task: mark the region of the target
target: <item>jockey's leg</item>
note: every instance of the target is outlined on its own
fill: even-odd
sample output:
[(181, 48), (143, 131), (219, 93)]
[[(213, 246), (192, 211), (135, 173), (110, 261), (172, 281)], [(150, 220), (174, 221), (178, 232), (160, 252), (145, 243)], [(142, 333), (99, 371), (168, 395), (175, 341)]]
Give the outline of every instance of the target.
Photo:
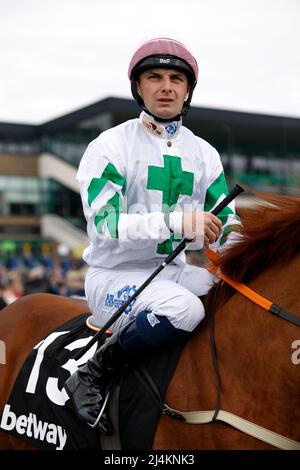
[[(68, 379), (64, 385), (66, 391), (71, 400), (71, 404), (80, 418), (89, 424), (94, 424), (99, 414), (104, 402), (107, 387), (113, 380), (117, 372), (125, 364), (126, 360), (124, 353), (119, 342), (119, 333), (117, 332), (110, 337), (95, 353), (93, 357), (88, 360), (86, 364), (82, 366)], [(112, 434), (112, 427), (109, 416), (104, 409), (99, 425), (100, 431), (108, 435)]]
[[(127, 325), (121, 331), (114, 333), (84, 366), (79, 368), (65, 383), (65, 388), (71, 400), (73, 406), (80, 417), (88, 423), (93, 424), (96, 420), (102, 407), (108, 385), (113, 381), (116, 375), (125, 364), (140, 353), (152, 348), (158, 348), (164, 345), (172, 342), (179, 338), (189, 335), (189, 332), (175, 328), (169, 320), (164, 316), (157, 316), (149, 312), (145, 311), (139, 313), (135, 319)], [(104, 412), (99, 423), (99, 430), (105, 434), (110, 435), (113, 431), (108, 412)]]
[[(172, 281), (164, 279), (160, 279), (150, 284), (137, 298), (130, 315), (123, 315), (123, 322), (118, 325), (119, 330), (108, 339), (105, 343), (84, 366), (80, 367), (66, 382), (65, 389), (71, 399), (71, 403), (80, 417), (90, 424), (94, 423), (102, 407), (106, 393), (107, 385), (111, 383), (124, 364), (139, 353), (152, 348), (158, 348), (175, 341), (180, 337), (187, 335), (194, 329), (204, 316), (204, 309), (200, 300), (184, 287), (179, 285)], [(113, 433), (108, 413), (104, 412), (99, 424), (100, 431), (107, 434)]]

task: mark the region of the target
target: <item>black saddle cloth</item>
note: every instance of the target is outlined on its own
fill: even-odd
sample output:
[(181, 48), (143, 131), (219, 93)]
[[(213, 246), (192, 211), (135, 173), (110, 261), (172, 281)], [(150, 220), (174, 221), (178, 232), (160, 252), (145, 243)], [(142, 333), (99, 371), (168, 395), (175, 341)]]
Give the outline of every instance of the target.
[[(74, 358), (80, 347), (84, 346), (91, 340), (95, 333), (86, 326), (87, 314), (82, 314), (72, 319), (59, 327), (38, 344), (27, 357), (14, 385), (8, 400), (1, 413), (0, 420), (0, 430), (11, 433), (32, 444), (46, 449), (81, 450), (94, 450), (101, 449), (101, 439), (98, 431), (93, 429), (78, 418), (70, 407), (66, 403), (68, 398), (63, 388), (64, 383), (77, 367), (87, 361), (99, 345), (95, 344), (87, 354), (76, 364)], [(140, 381), (134, 372), (133, 368), (128, 366), (124, 372), (119, 394), (119, 424), (120, 438), (122, 449), (142, 450), (151, 449), (155, 431), (161, 411), (150, 392)], [(148, 371), (155, 382), (163, 400), (169, 383), (186, 340), (164, 350), (149, 353), (136, 363)]]

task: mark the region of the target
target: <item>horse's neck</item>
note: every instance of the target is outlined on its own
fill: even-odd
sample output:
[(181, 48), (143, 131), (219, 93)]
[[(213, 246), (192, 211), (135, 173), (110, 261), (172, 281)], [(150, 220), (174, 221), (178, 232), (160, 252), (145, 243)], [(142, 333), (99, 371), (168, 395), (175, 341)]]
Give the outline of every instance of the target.
[[(292, 345), (295, 339), (300, 337), (300, 328), (267, 312), (244, 297), (237, 293), (228, 302), (225, 306), (216, 312), (215, 325), (215, 336), (221, 373), (223, 404), (227, 409), (256, 422), (268, 424), (269, 415), (273, 416), (272, 420), (273, 430), (282, 431), (284, 421), (287, 428), (292, 421), (291, 416), (298, 407), (299, 388), (300, 384), (299, 373), (292, 362)], [(284, 309), (300, 316), (300, 299), (299, 292), (300, 270), (300, 256), (296, 256), (287, 266), (282, 267), (278, 266), (268, 269), (249, 284), (252, 289)], [(286, 417), (282, 419), (281, 414), (286, 412)]]
[[(273, 316), (244, 297), (237, 293), (215, 313), (215, 337), (221, 380), (221, 408), (294, 439), (300, 439), (293, 431), (293, 419), (299, 408), (300, 377), (298, 371), (292, 361), (292, 344), (296, 338), (300, 339), (300, 329), (284, 320)], [(167, 402), (175, 408), (190, 411), (200, 409), (205, 410), (214, 409), (216, 400), (216, 389), (210, 349), (210, 328), (208, 317), (188, 344), (182, 356), (167, 395)], [(300, 316), (300, 297), (299, 293), (300, 269), (300, 257), (296, 257), (288, 266), (270, 269), (260, 275), (249, 284), (251, 288), (283, 308)]]

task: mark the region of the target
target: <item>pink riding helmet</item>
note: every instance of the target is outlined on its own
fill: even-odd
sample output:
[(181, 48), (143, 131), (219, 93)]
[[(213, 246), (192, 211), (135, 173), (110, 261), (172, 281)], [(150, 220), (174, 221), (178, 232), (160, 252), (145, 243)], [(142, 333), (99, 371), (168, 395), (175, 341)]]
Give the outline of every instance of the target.
[[(143, 60), (151, 56), (163, 56), (167, 55), (176, 58), (180, 59), (187, 63), (193, 72), (196, 83), (198, 79), (198, 67), (197, 62), (190, 51), (181, 43), (173, 39), (165, 38), (156, 38), (147, 41), (142, 44), (136, 51), (133, 56), (130, 62), (128, 70), (128, 74), (130, 81), (132, 78), (132, 73), (137, 65)], [(167, 64), (162, 62), (161, 62), (162, 67)]]
[(171, 68), (179, 69), (185, 73), (190, 83), (190, 90), (188, 98), (185, 102), (182, 111), (180, 115), (176, 117), (178, 119), (188, 111), (192, 97), (192, 95), (198, 79), (198, 68), (197, 61), (187, 47), (178, 41), (170, 38), (155, 38), (142, 43), (134, 54), (130, 62), (128, 70), (128, 76), (131, 82), (131, 88), (133, 97), (144, 110), (149, 112), (145, 107), (142, 99), (137, 91), (135, 82), (141, 73), (148, 69), (156, 67)]

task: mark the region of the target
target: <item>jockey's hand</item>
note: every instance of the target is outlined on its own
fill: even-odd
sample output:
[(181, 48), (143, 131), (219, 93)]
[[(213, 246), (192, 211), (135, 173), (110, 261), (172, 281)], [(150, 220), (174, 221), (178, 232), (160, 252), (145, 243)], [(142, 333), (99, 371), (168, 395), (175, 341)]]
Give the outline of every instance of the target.
[(195, 239), (195, 241), (203, 243), (206, 248), (210, 243), (215, 242), (219, 235), (221, 230), (222, 225), (220, 220), (216, 216), (209, 212), (198, 211), (194, 211), (189, 213), (187, 212), (183, 214), (183, 233), (186, 238), (191, 239)]

